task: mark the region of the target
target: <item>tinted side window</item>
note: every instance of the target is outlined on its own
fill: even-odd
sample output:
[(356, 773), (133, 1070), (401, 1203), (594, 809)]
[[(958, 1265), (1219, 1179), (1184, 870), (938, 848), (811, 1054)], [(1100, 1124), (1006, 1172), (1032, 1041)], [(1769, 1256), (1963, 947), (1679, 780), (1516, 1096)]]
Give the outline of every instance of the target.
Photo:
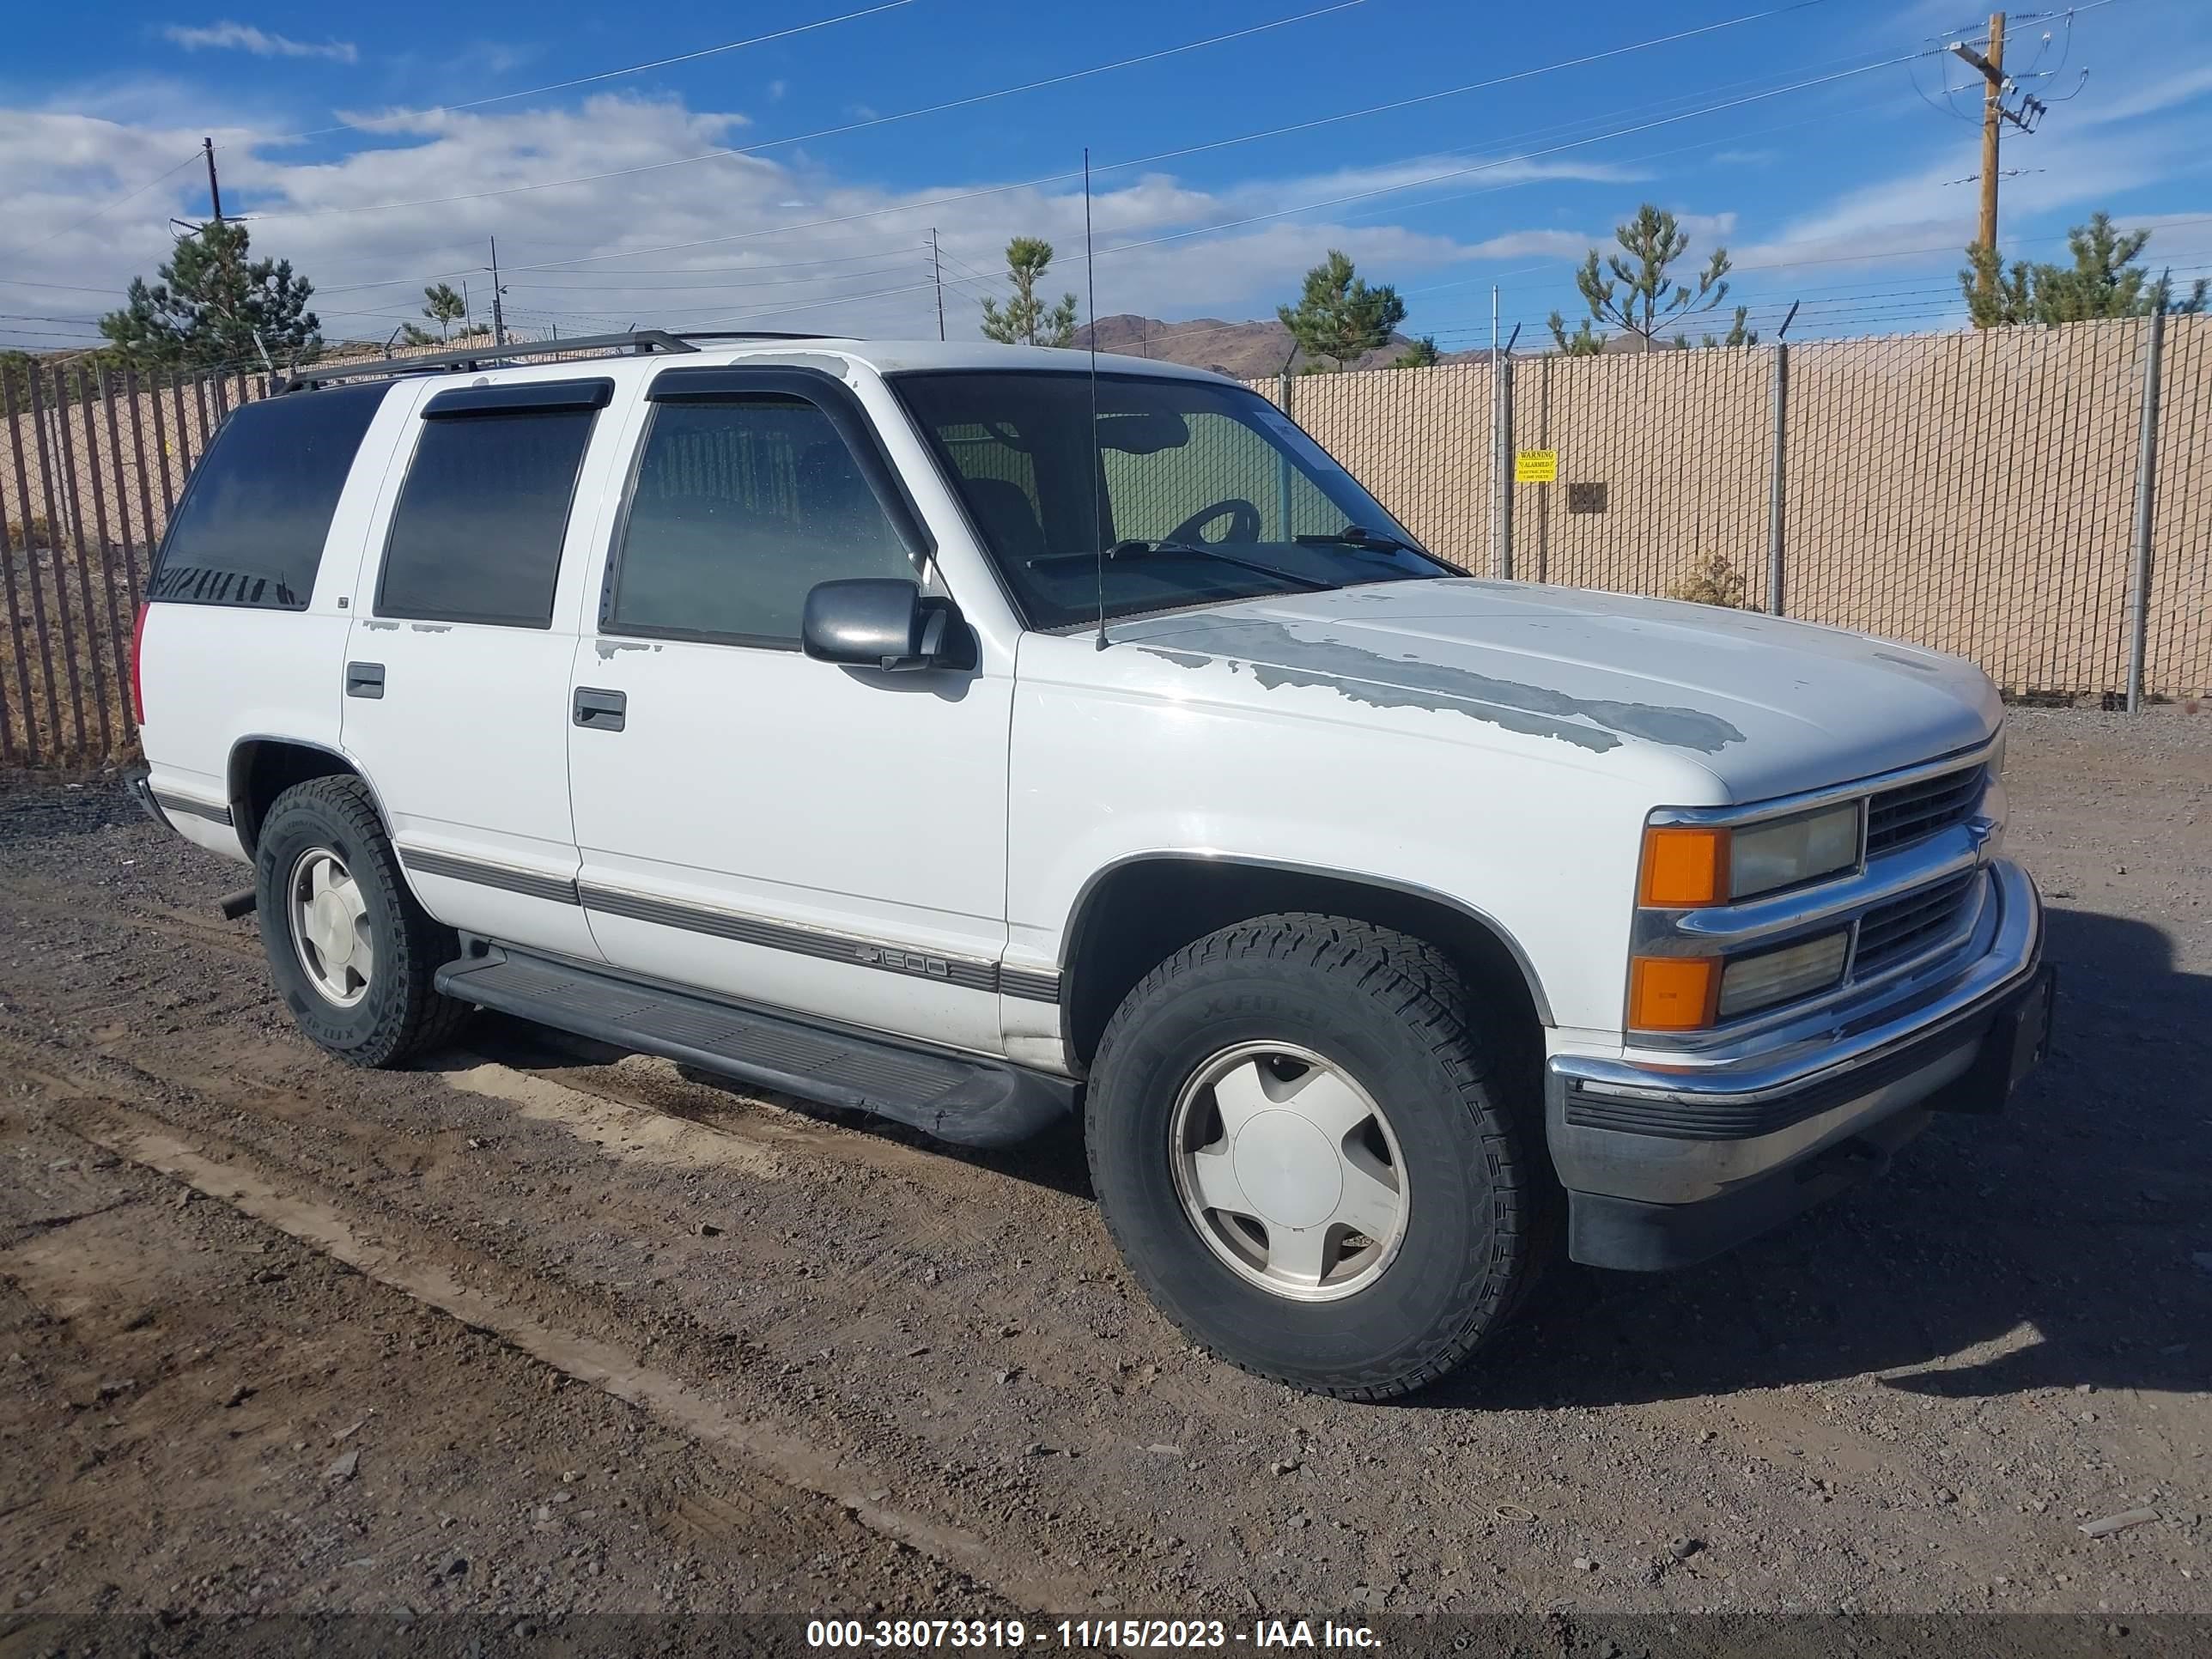
[(389, 386), (380, 384), (301, 392), (244, 404), (231, 413), (197, 467), (164, 541), (148, 592), (151, 599), (295, 610), (307, 606), (338, 499), (364, 434)]
[(617, 559), (615, 592), (605, 624), (611, 630), (789, 645), (798, 641), (805, 594), (818, 581), (854, 577), (915, 577), (916, 566), (836, 427), (820, 408), (797, 398), (765, 395), (734, 402), (659, 404), (645, 441)]
[(392, 517), (375, 608), (380, 616), (545, 628), (549, 623), (575, 481), (594, 416), (587, 408), (475, 414), (426, 422)]

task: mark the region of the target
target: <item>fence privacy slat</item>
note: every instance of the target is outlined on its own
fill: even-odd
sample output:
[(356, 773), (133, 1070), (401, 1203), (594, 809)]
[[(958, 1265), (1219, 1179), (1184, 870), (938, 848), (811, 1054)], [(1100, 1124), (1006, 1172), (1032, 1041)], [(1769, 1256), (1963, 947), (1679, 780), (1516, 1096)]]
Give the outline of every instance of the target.
[[(1778, 354), (1773, 347), (1520, 358), (1510, 377), (1476, 360), (1422, 368), (1271, 378), (1254, 387), (1286, 410), (1424, 542), (1462, 568), (1488, 573), (1509, 553), (1516, 578), (1651, 595), (1684, 583), (1693, 561), (1723, 559), (1746, 605), (1972, 657), (2011, 695), (2185, 697), (2212, 691), (2212, 317), (2166, 319), (2145, 471), (2148, 320), (1792, 343), (1778, 418)], [(46, 362), (0, 376), (0, 763), (85, 764), (117, 752), (137, 730), (128, 696), (130, 631), (155, 555), (195, 463), (228, 412), (276, 391), (259, 368), (96, 374)], [(1513, 450), (1555, 451), (1556, 482), (1516, 481)], [(2145, 567), (2140, 625), (2131, 614), (2130, 579)], [(2155, 484), (2146, 521), (2136, 481)]]
[[(124, 642), (129, 638), (117, 605), (113, 546), (109, 538), (107, 495), (100, 466), (100, 446), (94, 394), (94, 375), (81, 369), (77, 380), (78, 406), (82, 416), (86, 466), (94, 511), (94, 543), (82, 552), (79, 567), (81, 577), (90, 577), (96, 565), (106, 627), (102, 631), (116, 693), (113, 701), (118, 718), (108, 743), (109, 754), (116, 751), (116, 735), (128, 740), (131, 726), (124, 690), (128, 682)], [(122, 522), (124, 497), (117, 471), (114, 493), (118, 525)], [(103, 731), (107, 732), (109, 701), (102, 688)], [(87, 617), (88, 631), (95, 621), (88, 593)], [(105, 408), (104, 388), (98, 402)], [(94, 653), (96, 662), (101, 654), (96, 647)]]
[(143, 416), (149, 407), (158, 412), (158, 399), (140, 400), (136, 371), (126, 371), (123, 381), (131, 414), (129, 422), (140, 513), (139, 532), (130, 562), (131, 595), (134, 614), (142, 602), (139, 553), (143, 553), (145, 579), (150, 581), (153, 550), (158, 541), (147, 468)]
[(70, 562), (75, 569), (77, 605), (72, 608), (66, 584), (63, 582), (61, 615), (76, 635), (67, 645), (73, 657), (81, 646), (93, 690), (93, 714), (100, 732), (101, 756), (112, 751), (113, 747), (106, 672), (99, 640), (105, 630), (99, 626), (90, 580), (92, 548), (85, 504), (87, 491), (77, 460), (72, 428), (70, 393), (65, 368), (57, 368), (54, 372), (55, 420), (61, 483), (69, 513)]
[[(61, 649), (61, 679), (66, 688), (66, 701), (73, 736), (73, 750), (81, 755), (87, 750), (87, 720), (79, 684), (64, 577), (67, 527), (56, 491), (58, 463), (55, 445), (49, 442), (46, 398), (39, 373), (30, 374), (30, 410), (46, 512), (47, 556), (53, 575), (56, 602), (52, 631), (45, 629), (43, 610), (41, 649), (50, 683), (56, 679), (53, 651), (58, 638)], [(37, 586), (35, 561), (33, 580)]]
[[(26, 402), (19, 405), (16, 385), (11, 377), (0, 374), (0, 404), (4, 404), (9, 427), (19, 535), (17, 538), (20, 568), (34, 632), (17, 661), (18, 676), (27, 682), (30, 660), (34, 652), (42, 665), (40, 685), (46, 713), (46, 751), (50, 755), (59, 744), (60, 721), (58, 697), (51, 667), (42, 598), (36, 576), (39, 546), (22, 431), (29, 385), (35, 383), (27, 375)], [(41, 750), (34, 702), (26, 684), (22, 713), (27, 752), (34, 764)], [(10, 603), (15, 601), (15, 583), (11, 571)], [(0, 519), (8, 516), (4, 504), (0, 504)]]
[[(15, 589), (14, 536), (4, 511), (0, 511), (0, 590), (4, 590), (10, 649), (16, 684), (11, 696), (5, 676), (0, 676), (0, 764), (13, 765), (36, 763), (27, 670), (27, 648)], [(26, 746), (19, 745), (10, 713), (19, 708)]]
[(176, 505), (176, 483), (172, 477), (169, 428), (173, 418), (177, 432), (175, 454), (180, 459), (187, 455), (173, 376), (168, 385), (170, 415), (165, 416), (162, 378), (158, 369), (150, 375), (148, 384), (149, 402), (153, 417), (159, 460), (165, 526)]

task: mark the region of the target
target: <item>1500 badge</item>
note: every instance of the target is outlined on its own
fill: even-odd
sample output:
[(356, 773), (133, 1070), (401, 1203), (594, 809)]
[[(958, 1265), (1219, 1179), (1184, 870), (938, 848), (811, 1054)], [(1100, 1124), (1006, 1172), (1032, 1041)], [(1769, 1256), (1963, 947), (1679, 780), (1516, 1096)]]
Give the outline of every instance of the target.
[(930, 957), (918, 952), (910, 952), (863, 945), (856, 947), (855, 956), (859, 961), (884, 969), (943, 979), (949, 978), (949, 964), (945, 958)]

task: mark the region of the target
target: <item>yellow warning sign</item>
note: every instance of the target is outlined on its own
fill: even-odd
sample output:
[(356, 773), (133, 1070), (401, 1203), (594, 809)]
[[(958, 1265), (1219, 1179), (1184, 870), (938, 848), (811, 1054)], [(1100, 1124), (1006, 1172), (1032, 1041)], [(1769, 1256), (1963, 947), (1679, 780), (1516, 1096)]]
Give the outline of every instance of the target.
[(1558, 475), (1558, 453), (1556, 449), (1522, 449), (1516, 452), (1515, 461), (1515, 481), (1522, 483), (1547, 483), (1556, 482)]

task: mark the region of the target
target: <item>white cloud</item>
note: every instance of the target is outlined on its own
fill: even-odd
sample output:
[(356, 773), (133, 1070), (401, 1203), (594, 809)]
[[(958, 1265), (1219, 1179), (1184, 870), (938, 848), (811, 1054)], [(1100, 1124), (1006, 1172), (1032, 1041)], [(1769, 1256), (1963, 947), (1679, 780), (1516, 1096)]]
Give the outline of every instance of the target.
[(203, 50), (241, 50), (255, 56), (299, 58), (324, 58), (347, 64), (358, 62), (358, 48), (351, 42), (332, 40), (319, 44), (299, 41), (248, 25), (226, 20), (209, 26), (167, 25), (161, 30), (164, 38), (189, 52)]
[[(1909, 172), (1849, 191), (1787, 222), (1778, 234), (1734, 250), (1739, 266), (1835, 260), (1925, 264), (1935, 248), (1949, 262), (1978, 233), (1979, 157), (1975, 139), (1967, 136), (1935, 153), (1934, 159)], [(2004, 153), (2003, 166), (2020, 170), (2002, 184), (2000, 244), (2010, 257), (2016, 244), (2037, 239), (2024, 252), (2046, 258), (2052, 234), (2091, 210), (2122, 202), (2128, 192), (2203, 166), (2201, 137), (2189, 122), (2139, 122), (2124, 132), (2077, 127), (2060, 144), (2029, 146), (2016, 141)]]
[[(1004, 244), (1018, 232), (1045, 234), (1060, 250), (1055, 277), (1080, 289), (1084, 205), (1077, 180), (1009, 185), (957, 174), (916, 189), (890, 190), (801, 153), (692, 160), (737, 141), (742, 114), (693, 109), (676, 100), (604, 94), (574, 108), (489, 112), (385, 111), (368, 118), (374, 141), (338, 160), (307, 161), (279, 138), (305, 125), (297, 111), (216, 136), (226, 208), (250, 221), (257, 252), (288, 258), (314, 283), (327, 336), (380, 339), (418, 309), (426, 282), (467, 280), (481, 301), (489, 236), (497, 235), (511, 321), (565, 331), (659, 321), (678, 326), (832, 327), (884, 335), (935, 331), (935, 297), (926, 248), (933, 226), (948, 258), (947, 311), (957, 331), (973, 325), (985, 280), (1000, 279)], [(1437, 170), (1421, 161), (1202, 186), (1164, 171), (1103, 170), (1093, 183), (1100, 312), (1266, 315), (1329, 246), (1345, 248), (1374, 279), (1410, 287), (1479, 258), (1468, 240), (1386, 222), (1348, 222), (1344, 211), (1296, 212), (1304, 204), (1340, 195), (1384, 215), (1406, 197), (1365, 198)], [(204, 182), (191, 167), (80, 228), (74, 223), (196, 149), (199, 128), (140, 130), (120, 111), (100, 118), (0, 109), (0, 272), (98, 292), (0, 287), (0, 312), (93, 315), (112, 306), (125, 282), (168, 257), (168, 216), (204, 211)], [(1506, 179), (1557, 178), (1556, 167), (1516, 162)], [(611, 174), (547, 189), (547, 181)]]
[(1609, 234), (1602, 236), (1576, 232), (1547, 229), (1517, 231), (1495, 236), (1473, 245), (1468, 252), (1473, 256), (1495, 259), (1553, 258), (1579, 262), (1591, 246), (1611, 240)]
[[(2090, 100), (2077, 117), (2082, 125), (2100, 125), (2124, 121), (2191, 102), (2212, 91), (2212, 64), (2202, 64), (2161, 78), (2124, 94), (2108, 104)], [(2085, 83), (2085, 93), (2094, 83)]]

